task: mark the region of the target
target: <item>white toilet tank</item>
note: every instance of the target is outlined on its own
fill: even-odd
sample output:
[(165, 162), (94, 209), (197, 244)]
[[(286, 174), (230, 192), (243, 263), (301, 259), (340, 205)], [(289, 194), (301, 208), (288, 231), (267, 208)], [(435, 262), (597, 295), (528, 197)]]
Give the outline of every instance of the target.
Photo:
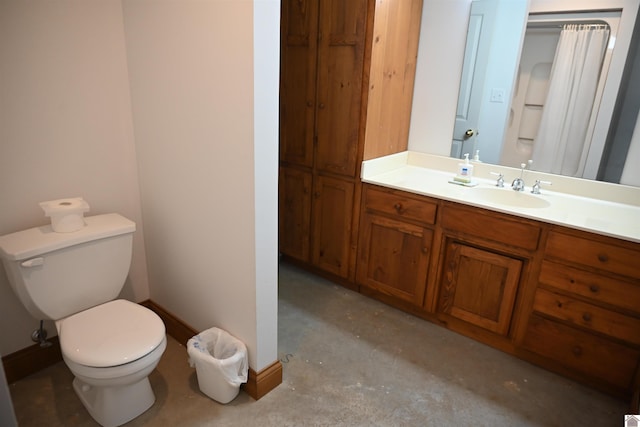
[(86, 226), (77, 231), (69, 233), (57, 233), (48, 225), (17, 232), (0, 237), (0, 256), (12, 287), (27, 310), (37, 319), (48, 319), (57, 320), (116, 298), (124, 285), (130, 267), (132, 252), (132, 241), (135, 223), (117, 213), (84, 217)]

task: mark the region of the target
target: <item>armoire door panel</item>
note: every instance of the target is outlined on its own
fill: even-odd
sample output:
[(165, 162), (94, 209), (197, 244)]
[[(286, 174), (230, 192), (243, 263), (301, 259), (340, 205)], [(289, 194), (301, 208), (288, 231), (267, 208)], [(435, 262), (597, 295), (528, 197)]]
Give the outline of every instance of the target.
[(317, 96), (316, 131), (317, 139), (316, 166), (317, 170), (335, 173), (351, 177), (355, 177), (360, 122), (366, 14), (367, 10), (367, 0), (326, 0), (321, 3), (320, 25), (319, 30)]
[(309, 246), (312, 179), (310, 173), (288, 168), (281, 168), (279, 180), (279, 250), (284, 254), (305, 262), (309, 261)]
[(280, 161), (311, 167), (313, 162), (313, 145), (315, 132), (316, 86), (318, 7), (317, 1), (302, 0), (287, 0), (282, 3), (281, 65), (280, 82), (281, 93), (280, 102)]
[(316, 176), (314, 183), (314, 188), (312, 214), (313, 220), (312, 255), (312, 263), (317, 267), (345, 278), (349, 275), (349, 264), (350, 242), (354, 188), (354, 184), (348, 181), (322, 176)]
[(320, 4), (320, 17), (321, 23), (320, 27), (321, 35), (321, 39), (326, 41), (329, 44), (362, 44), (363, 36), (365, 32), (368, 0), (322, 0)]

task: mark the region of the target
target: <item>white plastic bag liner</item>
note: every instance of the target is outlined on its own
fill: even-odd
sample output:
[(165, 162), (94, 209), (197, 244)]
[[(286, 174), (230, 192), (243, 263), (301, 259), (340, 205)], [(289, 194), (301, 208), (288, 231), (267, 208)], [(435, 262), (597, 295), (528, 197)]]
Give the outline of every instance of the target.
[(195, 366), (200, 390), (209, 397), (223, 404), (230, 402), (237, 396), (241, 384), (247, 382), (248, 366), (247, 352), (245, 344), (225, 331), (215, 327), (206, 330), (191, 338), (186, 345), (189, 357), (189, 363), (191, 367)]

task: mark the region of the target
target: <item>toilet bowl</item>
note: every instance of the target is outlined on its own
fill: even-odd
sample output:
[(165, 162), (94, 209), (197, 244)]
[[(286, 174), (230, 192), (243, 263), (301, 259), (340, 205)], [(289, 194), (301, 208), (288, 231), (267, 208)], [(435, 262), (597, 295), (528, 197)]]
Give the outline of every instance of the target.
[(82, 403), (93, 418), (104, 427), (115, 427), (125, 423), (140, 415), (153, 405), (155, 398), (148, 377), (158, 363), (166, 347), (165, 327), (161, 319), (151, 310), (129, 301), (116, 298), (124, 285), (130, 267), (132, 251), (132, 237), (136, 224), (117, 214), (105, 214), (83, 218), (85, 225), (75, 231), (58, 233), (49, 225), (21, 231), (0, 237), (0, 257), (12, 288), (29, 313), (36, 319), (55, 320), (63, 359), (74, 375), (73, 386)]
[(131, 421), (149, 409), (155, 402), (155, 397), (149, 381), (148, 376), (157, 365), (160, 358), (166, 347), (166, 337), (156, 349), (142, 359), (128, 364), (109, 368), (95, 368), (75, 364), (63, 356), (66, 364), (74, 375), (73, 388), (90, 415), (101, 425), (105, 427), (116, 427)]
[(88, 411), (97, 422), (106, 427), (121, 425), (133, 419), (151, 407), (156, 400), (147, 376), (155, 369), (166, 347), (165, 328), (160, 318), (153, 312), (137, 304), (124, 300), (115, 300), (56, 321), (63, 359), (75, 377), (73, 384), (74, 389)]

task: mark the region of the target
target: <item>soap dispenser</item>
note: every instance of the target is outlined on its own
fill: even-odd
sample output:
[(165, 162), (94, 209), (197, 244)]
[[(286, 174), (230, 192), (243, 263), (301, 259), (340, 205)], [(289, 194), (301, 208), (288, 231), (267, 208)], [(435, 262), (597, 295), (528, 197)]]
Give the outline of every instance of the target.
[(464, 163), (458, 163), (458, 170), (457, 174), (454, 178), (455, 181), (462, 183), (467, 184), (471, 183), (473, 174), (473, 170), (474, 166), (469, 161), (469, 153), (464, 153), (465, 159)]

